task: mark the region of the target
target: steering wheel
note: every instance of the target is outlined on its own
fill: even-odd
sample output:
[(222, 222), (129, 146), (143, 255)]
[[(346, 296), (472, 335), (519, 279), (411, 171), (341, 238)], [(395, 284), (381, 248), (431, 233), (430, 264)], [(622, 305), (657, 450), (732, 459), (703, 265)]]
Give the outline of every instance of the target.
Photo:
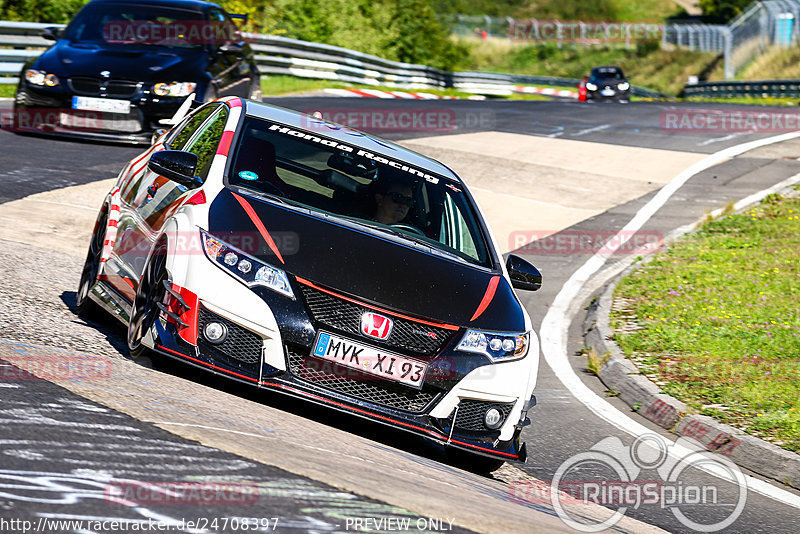
[(426, 237), (423, 231), (409, 224), (403, 223), (395, 223), (388, 226), (402, 230), (418, 235), (422, 237)]

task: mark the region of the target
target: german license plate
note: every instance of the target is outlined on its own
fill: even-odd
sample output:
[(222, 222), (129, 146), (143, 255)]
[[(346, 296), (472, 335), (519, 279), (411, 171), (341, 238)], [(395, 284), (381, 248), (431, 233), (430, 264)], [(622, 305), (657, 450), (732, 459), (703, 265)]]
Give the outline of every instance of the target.
[(375, 376), (400, 382), (421, 390), (428, 364), (398, 354), (386, 351), (380, 348), (360, 343), (325, 332), (320, 332), (312, 352), (312, 356), (337, 363), (343, 366), (359, 370), (364, 373)]
[(604, 96), (613, 96), (615, 95), (615, 91), (612, 89), (603, 89), (600, 93)]
[(110, 113), (128, 114), (130, 111), (130, 101), (113, 99), (78, 96), (73, 96), (72, 104), (72, 108), (77, 110), (98, 111)]

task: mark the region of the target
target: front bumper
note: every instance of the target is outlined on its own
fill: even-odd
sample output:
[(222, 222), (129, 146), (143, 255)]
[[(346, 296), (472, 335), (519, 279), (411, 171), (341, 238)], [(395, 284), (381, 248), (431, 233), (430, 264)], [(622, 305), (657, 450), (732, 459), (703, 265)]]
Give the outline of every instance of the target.
[(16, 132), (132, 144), (150, 144), (152, 133), (159, 125), (160, 120), (172, 117), (180, 106), (183, 98), (163, 98), (155, 97), (147, 92), (139, 91), (130, 98), (99, 97), (130, 101), (130, 109), (128, 113), (112, 113), (97, 111), (74, 110), (72, 106), (73, 96), (84, 96), (63, 87), (49, 89), (39, 88), (22, 81), (18, 86), (12, 116), (4, 122), (4, 127)]
[[(259, 294), (239, 283), (203, 257), (189, 260), (192, 266), (181, 290), (191, 295), (200, 294), (199, 298), (186, 297), (186, 302), (196, 302), (194, 315), (188, 311), (181, 316), (188, 328), (181, 327), (165, 315), (157, 323), (153, 349), (163, 354), (255, 386), (276, 391), (397, 428), (436, 442), (478, 454), (511, 461), (524, 461), (526, 452), (519, 440), (521, 428), (529, 423), (525, 414), (529, 404), (528, 379), (538, 351), (536, 336), (532, 334), (529, 356), (520, 360), (498, 364), (478, 365), (470, 363), (467, 369), (448, 364), (451, 374), (438, 381), (429, 380), (418, 390), (381, 379), (311, 357), (311, 348), (318, 325), (313, 324), (303, 303), (268, 292)], [(223, 322), (232, 342), (215, 346), (205, 341), (201, 333), (208, 321)], [(496, 407), (506, 417), (498, 430), (490, 430), (483, 426), (483, 416), (490, 407)], [(447, 350), (430, 360), (429, 378), (435, 361), (448, 355)], [(300, 290), (295, 287), (295, 294), (302, 299)]]
[(603, 94), (601, 90), (591, 91), (587, 91), (586, 98), (590, 101), (628, 101), (630, 98), (630, 89), (625, 91), (614, 90), (613, 94)]

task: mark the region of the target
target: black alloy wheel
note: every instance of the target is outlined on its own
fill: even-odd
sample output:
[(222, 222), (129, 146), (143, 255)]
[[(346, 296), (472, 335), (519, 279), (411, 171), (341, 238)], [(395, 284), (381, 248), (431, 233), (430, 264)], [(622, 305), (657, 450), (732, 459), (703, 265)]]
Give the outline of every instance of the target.
[(78, 287), (76, 302), (77, 314), (85, 319), (96, 319), (100, 317), (101, 310), (94, 301), (89, 298), (89, 294), (91, 289), (96, 282), (100, 271), (100, 262), (104, 245), (108, 221), (108, 213), (104, 212), (98, 222), (97, 228), (92, 237)]
[(157, 244), (144, 271), (133, 303), (127, 334), (127, 341), (131, 358), (136, 359), (150, 354), (150, 350), (142, 342), (145, 335), (153, 326), (158, 318), (160, 311), (157, 305), (163, 301), (166, 293), (164, 281), (168, 279), (168, 273), (166, 268), (167, 252), (165, 242)]

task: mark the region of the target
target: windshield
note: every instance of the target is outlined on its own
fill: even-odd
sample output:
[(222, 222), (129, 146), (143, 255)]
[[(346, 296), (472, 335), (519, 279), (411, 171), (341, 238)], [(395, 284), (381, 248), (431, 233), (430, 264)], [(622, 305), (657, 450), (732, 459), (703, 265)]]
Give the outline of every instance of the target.
[(623, 79), (624, 77), (623, 72), (618, 68), (599, 68), (592, 71), (592, 77), (599, 79)]
[(412, 166), (301, 130), (296, 130), (261, 119), (248, 117), (244, 123), (229, 175), (229, 184), (279, 197), (291, 204), (342, 217), (356, 223), (426, 245), (438, 252), (491, 268), (491, 258), (473, 206), (459, 183)]
[(215, 23), (204, 21), (203, 12), (171, 8), (150, 4), (144, 5), (113, 3), (90, 3), (79, 12), (65, 30), (63, 37), (71, 42), (92, 44), (106, 46), (128, 46), (133, 45), (178, 48), (198, 48), (215, 38)]

